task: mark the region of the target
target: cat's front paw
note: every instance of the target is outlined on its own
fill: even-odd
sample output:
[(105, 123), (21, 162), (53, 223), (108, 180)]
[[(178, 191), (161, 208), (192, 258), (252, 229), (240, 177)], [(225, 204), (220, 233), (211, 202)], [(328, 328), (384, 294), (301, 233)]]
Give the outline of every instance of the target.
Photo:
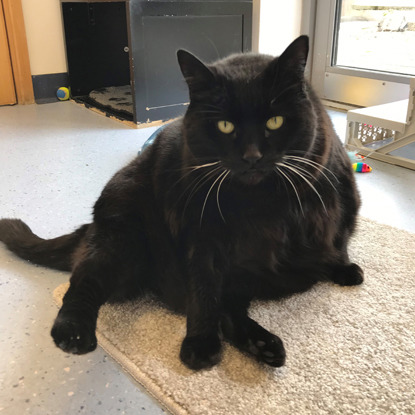
[(216, 334), (211, 336), (202, 336), (186, 337), (183, 341), (180, 353), (180, 358), (185, 365), (191, 369), (198, 370), (212, 367), (220, 361), (221, 357), (221, 343), (219, 338)]
[(285, 362), (286, 356), (285, 350), (282, 342), (280, 338), (270, 333), (265, 336), (260, 336), (262, 338), (250, 339), (247, 348), (249, 352), (256, 356), (258, 360), (269, 365), (273, 367), (279, 367), (283, 366)]
[(364, 277), (364, 273), (360, 266), (354, 263), (351, 263), (346, 265), (338, 265), (333, 268), (331, 278), (333, 282), (342, 286), (350, 286), (359, 285), (363, 283)]
[(225, 339), (242, 351), (250, 354), (256, 357), (259, 361), (267, 364), (273, 367), (279, 367), (284, 365), (286, 357), (285, 349), (282, 340), (277, 336), (273, 334), (248, 317), (242, 318), (236, 318), (229, 314), (224, 314), (221, 320), (221, 328)]
[(51, 330), (52, 337), (56, 345), (66, 353), (79, 354), (85, 354), (96, 349), (97, 345), (97, 340), (95, 334), (95, 325), (91, 323), (91, 325), (84, 321), (79, 321), (75, 318), (70, 316), (58, 315)]

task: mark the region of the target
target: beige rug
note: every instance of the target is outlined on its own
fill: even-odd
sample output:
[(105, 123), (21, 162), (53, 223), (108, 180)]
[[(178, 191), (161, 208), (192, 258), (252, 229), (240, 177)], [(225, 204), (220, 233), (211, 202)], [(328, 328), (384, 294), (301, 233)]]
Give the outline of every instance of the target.
[[(121, 306), (106, 306), (101, 309), (98, 325), (99, 344), (132, 376), (141, 384), (166, 408), (175, 414), (210, 415), (243, 415), (370, 414), (415, 414), (415, 235), (361, 218), (358, 232), (352, 243), (351, 257), (365, 269), (366, 281), (361, 287), (343, 288), (330, 283), (320, 284), (310, 291), (280, 302), (256, 303), (252, 309), (252, 316), (283, 339), (287, 352), (287, 361), (284, 367), (276, 370), (261, 365), (226, 344), (222, 363), (211, 370), (195, 373), (185, 368), (179, 361), (179, 347), (185, 332), (185, 319), (170, 313), (150, 301), (129, 303)], [(67, 287), (63, 285), (56, 289), (54, 298), (61, 298)]]

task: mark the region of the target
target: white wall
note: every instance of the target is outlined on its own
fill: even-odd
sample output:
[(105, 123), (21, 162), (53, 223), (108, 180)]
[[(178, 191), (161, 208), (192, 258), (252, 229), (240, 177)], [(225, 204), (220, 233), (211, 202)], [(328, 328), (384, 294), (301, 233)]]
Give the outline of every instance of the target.
[(259, 52), (276, 56), (280, 55), (293, 40), (301, 34), (301, 24), (302, 0), (260, 0), (260, 14), (259, 37)]
[(67, 72), (66, 58), (62, 18), (60, 4), (60, 0), (22, 0), (22, 4), (28, 47), (30, 63), (32, 75), (37, 75), (59, 73)]

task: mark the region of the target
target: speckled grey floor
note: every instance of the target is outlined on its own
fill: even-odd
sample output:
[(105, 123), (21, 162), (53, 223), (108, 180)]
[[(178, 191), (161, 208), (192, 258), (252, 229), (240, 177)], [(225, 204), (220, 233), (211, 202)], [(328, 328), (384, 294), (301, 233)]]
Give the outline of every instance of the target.
[[(90, 220), (91, 207), (108, 179), (136, 154), (141, 145), (155, 129), (134, 130), (69, 102), (55, 104), (7, 107), (0, 107), (0, 217), (19, 217), (28, 222), (35, 232), (46, 238), (69, 232), (75, 227)], [(160, 414), (165, 412), (150, 398), (99, 348), (94, 353), (80, 357), (64, 354), (53, 345), (49, 331), (57, 310), (52, 300), (52, 289), (69, 279), (67, 274), (32, 266), (14, 257), (1, 246), (0, 257), (0, 414), (14, 415), (27, 413), (32, 415), (65, 414)], [(415, 172), (371, 160), (373, 173), (356, 175), (363, 199), (362, 215), (415, 233)], [(340, 135), (344, 136), (345, 117), (343, 113), (330, 112)]]
[[(0, 107), (0, 217), (20, 217), (27, 221), (34, 231), (47, 238), (67, 232), (82, 223), (90, 221), (91, 206), (112, 174), (134, 157), (140, 147), (156, 128), (136, 130), (96, 114), (71, 102), (53, 104), (7, 107)], [(150, 398), (99, 348), (92, 354), (80, 357), (64, 354), (55, 347), (49, 335), (50, 327), (58, 309), (52, 301), (52, 291), (58, 285), (68, 280), (67, 274), (32, 266), (12, 256), (1, 245), (0, 257), (0, 414), (14, 415), (27, 413), (31, 415), (68, 414), (163, 414), (163, 410)]]

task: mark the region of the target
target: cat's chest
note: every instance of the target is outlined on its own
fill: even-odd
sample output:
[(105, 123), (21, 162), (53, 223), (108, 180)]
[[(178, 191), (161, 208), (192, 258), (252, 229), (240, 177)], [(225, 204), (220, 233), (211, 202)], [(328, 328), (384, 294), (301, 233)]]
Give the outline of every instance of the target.
[(230, 257), (232, 264), (240, 268), (259, 271), (266, 269), (274, 271), (277, 267), (289, 246), (289, 237), (287, 227), (280, 223), (273, 223), (265, 224), (259, 223), (252, 226), (241, 226), (237, 229), (233, 229), (230, 233), (231, 248), (230, 249), (231, 254)]

